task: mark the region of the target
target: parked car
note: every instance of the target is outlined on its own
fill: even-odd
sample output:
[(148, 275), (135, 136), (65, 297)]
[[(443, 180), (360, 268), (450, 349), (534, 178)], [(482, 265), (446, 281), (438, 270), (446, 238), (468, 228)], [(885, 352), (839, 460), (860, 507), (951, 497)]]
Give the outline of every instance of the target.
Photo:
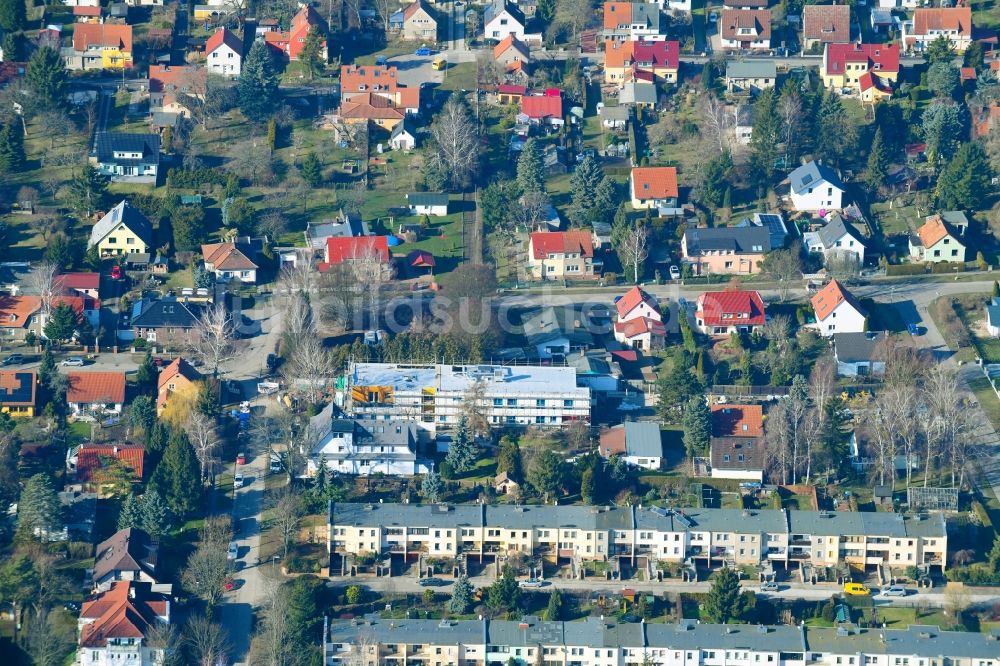
[(245, 453), (243, 452), (239, 452), (236, 457), (236, 464), (239, 465), (244, 465), (246, 464), (246, 460)]
[(76, 367), (80, 367), (85, 365), (85, 360), (81, 357), (69, 357), (71, 358), (64, 359), (61, 363), (62, 366)]
[(681, 277), (681, 271), (677, 265), (671, 265), (669, 268), (669, 272), (671, 280), (679, 280)]
[(887, 588), (882, 592), (883, 596), (898, 597), (903, 597), (907, 596), (909, 592), (907, 588), (898, 585), (894, 585)]
[(386, 65), (387, 61), (387, 57), (385, 56), (377, 56), (375, 60), (375, 65), (378, 66), (382, 66)]
[(716, 11), (712, 11), (709, 16), (709, 22), (713, 24), (717, 22), (718, 18), (718, 14)]
[(773, 581), (764, 581), (760, 586), (760, 592), (778, 592), (780, 589), (779, 585)]
[(520, 582), (520, 587), (527, 588), (540, 588), (546, 586), (548, 583), (548, 581), (533, 578)]
[(153, 358), (153, 362), (156, 367), (161, 367), (167, 364), (167, 363), (162, 357), (158, 357), (158, 356)]
[(430, 56), (432, 53), (432, 48), (425, 46), (421, 46), (416, 50), (415, 55), (420, 56)]
[(863, 596), (869, 595), (871, 591), (864, 585), (859, 583), (847, 582), (843, 588), (846, 595)]
[(451, 584), (450, 582), (440, 578), (434, 577), (424, 577), (426, 578), (421, 578), (418, 582), (419, 585), (425, 587), (440, 587), (447, 586)]
[(238, 471), (234, 476), (234, 488), (237, 489), (244, 487), (244, 475)]
[(227, 559), (232, 560), (236, 560), (238, 557), (238, 546), (236, 542), (230, 542), (227, 554)]
[(270, 470), (273, 474), (281, 471), (281, 461), (277, 459), (272, 458), (270, 461)]
[(11, 354), (4, 359), (0, 365), (6, 366), (20, 364), (24, 362), (24, 358), (22, 354)]
[(121, 266), (116, 265), (111, 268), (110, 276), (112, 280), (117, 280), (121, 279), (122, 275)]

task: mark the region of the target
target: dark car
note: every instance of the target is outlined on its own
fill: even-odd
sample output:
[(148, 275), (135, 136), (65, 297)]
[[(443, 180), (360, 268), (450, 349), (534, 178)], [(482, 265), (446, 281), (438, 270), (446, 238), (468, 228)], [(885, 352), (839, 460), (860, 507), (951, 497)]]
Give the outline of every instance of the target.
[(20, 364), (24, 362), (24, 358), (22, 354), (11, 354), (4, 359), (0, 365), (6, 366)]
[(427, 587), (440, 587), (447, 586), (451, 584), (450, 582), (440, 578), (434, 577), (427, 577), (419, 580), (418, 583), (420, 586)]
[(274, 372), (278, 367), (280, 360), (277, 355), (273, 353), (269, 353), (266, 358), (266, 365), (269, 371), (270, 372)]

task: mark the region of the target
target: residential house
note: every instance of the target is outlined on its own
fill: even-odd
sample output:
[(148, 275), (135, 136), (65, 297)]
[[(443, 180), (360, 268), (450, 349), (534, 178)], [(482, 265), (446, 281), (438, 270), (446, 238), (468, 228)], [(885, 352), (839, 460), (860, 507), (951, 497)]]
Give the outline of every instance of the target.
[(96, 223), (91, 231), (88, 248), (97, 245), (99, 256), (104, 257), (118, 256), (128, 253), (146, 253), (150, 251), (153, 240), (151, 223), (139, 210), (129, 205), (128, 200), (122, 200)]
[(68, 387), (66, 399), (73, 416), (77, 418), (99, 418), (107, 415), (120, 416), (125, 400), (125, 372), (109, 372), (83, 371), (68, 373)]
[(370, 232), (366, 222), (359, 216), (348, 213), (342, 209), (333, 221), (314, 224), (308, 223), (304, 233), (307, 246), (315, 250), (325, 250), (327, 239), (333, 237), (369, 236)]
[(65, 66), (70, 70), (99, 70), (131, 68), (133, 63), (133, 38), (132, 25), (105, 23), (82, 23), (74, 26), (71, 47), (63, 48), (61, 52)]
[(630, 117), (630, 109), (623, 104), (618, 106), (602, 106), (598, 114), (604, 127), (610, 129), (624, 131), (627, 127)]
[(407, 114), (417, 114), (420, 110), (420, 87), (407, 87), (398, 81), (396, 66), (378, 65), (346, 65), (341, 67), (341, 93), (343, 101), (350, 101), (355, 98), (370, 94), (387, 99), (396, 108)]
[(161, 644), (147, 641), (155, 627), (170, 624), (170, 595), (153, 592), (150, 583), (131, 581), (120, 581), (112, 584), (109, 590), (99, 592), (83, 603), (78, 621), (79, 635), (78, 663), (82, 666), (106, 666), (110, 664), (127, 663), (133, 666), (153, 666), (162, 663), (166, 647)]
[(102, 9), (100, 6), (74, 6), (72, 12), (75, 23), (101, 23)]
[(761, 50), (767, 50), (771, 48), (771, 15), (768, 9), (723, 9), (718, 22), (721, 46), (724, 49)]
[(755, 95), (763, 90), (775, 87), (777, 74), (776, 63), (772, 60), (755, 61), (728, 61), (726, 65), (726, 86), (729, 93)]
[(430, 460), (418, 454), (419, 428), (413, 420), (380, 420), (376, 421), (358, 420), (333, 416), (333, 406), (331, 405), (311, 419), (310, 432), (318, 434), (307, 461), (307, 474), (314, 475), (321, 465), (338, 474), (348, 474), (365, 476), (377, 474), (412, 476), (429, 472), (433, 464)]
[(240, 76), (241, 71), (244, 45), (241, 39), (234, 33), (226, 28), (220, 28), (207, 41), (205, 46), (206, 62), (206, 69), (210, 73), (228, 78), (235, 78)]
[(513, 104), (519, 106), (522, 98), (527, 94), (527, 89), (524, 85), (502, 84), (497, 87), (497, 102), (501, 105), (508, 105)]
[(964, 227), (952, 226), (940, 215), (931, 215), (926, 221), (909, 240), (909, 252), (912, 261), (917, 262), (935, 263), (944, 262), (966, 262), (966, 247), (964, 241)]
[(94, 149), (90, 155), (90, 163), (97, 167), (101, 174), (110, 178), (112, 182), (144, 184), (156, 184), (159, 171), (161, 139), (160, 134), (116, 133), (103, 131), (96, 134)]
[(675, 167), (636, 167), (631, 169), (629, 181), (629, 187), (631, 195), (631, 204), (634, 209), (676, 209), (678, 205), (679, 192), (677, 180), (677, 171)]
[(883, 9), (915, 9), (921, 6), (921, 0), (879, 0), (878, 6)]
[(749, 218), (745, 218), (733, 226), (742, 227), (759, 227), (767, 229), (769, 233), (770, 246), (775, 249), (783, 247), (785, 241), (788, 236), (788, 229), (781, 214), (774, 211), (774, 213), (755, 213)]
[(414, 192), (406, 194), (407, 206), (411, 215), (445, 216), (448, 214), (449, 200), (449, 195), (445, 193)]
[(565, 231), (561, 232), (534, 232), (529, 237), (529, 267), (534, 278), (541, 279), (555, 279), (592, 278), (596, 276), (592, 235), (585, 231)]
[(95, 552), (95, 560), (91, 578), (94, 589), (100, 591), (109, 590), (114, 583), (124, 581), (157, 584), (156, 571), (158, 560), (159, 543), (146, 532), (137, 528), (127, 528), (118, 531), (110, 537), (97, 545)]
[(389, 253), (387, 237), (383, 236), (366, 236), (362, 237), (328, 237), (325, 250), (324, 261), (319, 267), (321, 271), (327, 270), (330, 266), (352, 261), (373, 258), (379, 259), (383, 265), (388, 265), (391, 259)]
[(438, 22), (431, 10), (420, 0), (416, 0), (390, 17), (390, 28), (398, 34), (400, 39), (427, 42), (433, 43), (437, 41), (438, 33)]
[(621, 424), (605, 429), (600, 435), (598, 448), (601, 455), (606, 458), (616, 456), (630, 466), (656, 471), (660, 471), (663, 467), (664, 455), (661, 432), (658, 423), (654, 421), (627, 421)]
[(520, 100), (520, 112), (517, 119), (535, 125), (550, 125), (558, 128), (565, 124), (563, 113), (563, 101), (560, 90), (555, 89), (546, 91), (543, 95), (523, 95)]
[(207, 89), (207, 72), (205, 67), (191, 65), (181, 66), (159, 65), (150, 65), (149, 70), (149, 103), (151, 112), (172, 113), (188, 118), (192, 116), (186, 96), (197, 100), (204, 100)]
[(971, 45), (973, 37), (972, 9), (967, 6), (962, 7), (918, 8), (914, 10), (912, 20), (904, 21), (902, 25), (902, 43), (908, 51), (923, 52), (931, 42), (942, 36), (946, 37), (956, 53), (961, 54)]
[(858, 377), (881, 376), (885, 371), (885, 358), (884, 353), (887, 337), (886, 332), (851, 332), (849, 333), (836, 333), (832, 336), (833, 340), (834, 356), (837, 363), (839, 376), (848, 377)]
[(765, 308), (759, 292), (727, 289), (719, 292), (704, 292), (698, 296), (695, 316), (697, 329), (705, 335), (716, 336), (728, 336), (734, 334), (751, 334), (761, 329), (766, 322)]
[[(419, 553), (484, 560), (516, 554), (560, 565), (575, 560), (635, 563), (638, 556), (681, 565), (688, 561), (707, 568), (770, 565), (794, 570), (803, 564), (839, 568), (851, 565), (862, 570), (923, 566), (936, 572), (946, 567), (948, 536), (943, 514), (917, 516), (890, 513), (759, 509), (666, 509), (655, 506), (609, 506), (480, 504), (454, 505), (331, 503), (328, 513), (328, 550), (332, 564), (364, 552), (405, 561)], [(697, 654), (698, 662), (709, 661), (703, 636), (683, 637), (688, 630), (667, 625), (657, 644), (667, 646), (656, 660), (670, 666), (689, 664), (687, 653)], [(872, 666), (892, 666), (892, 657), (879, 659), (894, 650), (913, 659), (916, 638), (890, 649), (876, 635), (866, 644), (861, 633), (844, 646), (843, 665), (859, 655), (859, 645), (870, 645)], [(749, 633), (734, 639), (732, 627), (718, 627), (720, 650), (744, 649)], [(790, 628), (788, 651), (803, 650), (803, 636), (813, 636), (814, 629)], [(584, 663), (637, 664), (641, 651), (611, 659), (602, 649), (601, 657)], [(778, 647), (764, 643), (771, 656), (761, 655), (760, 663), (781, 663)], [(984, 639), (978, 653), (995, 662), (995, 645)], [(943, 646), (928, 645), (923, 655), (939, 660)], [(567, 645), (565, 633), (553, 638), (558, 655)], [(628, 623), (638, 631), (654, 631), (655, 623)], [(824, 655), (827, 643), (815, 643), (807, 652)], [(593, 632), (577, 638), (582, 646), (593, 646)], [(534, 637), (527, 643), (513, 636), (516, 645), (539, 647)], [(636, 633), (634, 645), (648, 645), (647, 639)], [(820, 666), (834, 666), (833, 657), (820, 659)], [(582, 647), (576, 657), (594, 654), (589, 647)], [(754, 626), (764, 641), (774, 640)], [(491, 646), (506, 641), (489, 637)], [(350, 636), (357, 636), (357, 624), (352, 624)], [(427, 643), (426, 634), (412, 640)], [(617, 633), (609, 636), (619, 646)], [(523, 636), (523, 628), (510, 628)], [(769, 627), (769, 633), (784, 627)], [(679, 647), (681, 656), (672, 656)]]
[(256, 257), (257, 253), (251, 244), (235, 242), (225, 242), (223, 243), (205, 244), (201, 245), (201, 253), (204, 260), (204, 266), (206, 271), (214, 274), (217, 282), (226, 282), (235, 281), (245, 284), (256, 284), (258, 266), (251, 257)]
[(835, 5), (807, 5), (802, 8), (803, 30), (803, 46), (807, 50), (819, 45), (842, 43), (849, 43), (851, 34), (851, 8), (848, 4)]
[[(131, 476), (130, 482), (137, 483), (142, 481), (144, 470), (144, 447), (140, 444), (124, 444), (118, 445), (87, 442), (66, 450), (66, 468), (68, 473), (85, 488), (97, 493), (100, 498), (121, 490), (116, 486), (120, 482), (119, 471), (127, 471)], [(113, 466), (118, 466), (119, 470), (108, 472)], [(110, 486), (110, 493), (106, 491)]]
[(816, 231), (803, 233), (803, 242), (809, 252), (823, 255), (825, 259), (833, 256), (851, 254), (856, 256), (859, 267), (864, 264), (866, 248), (866, 239), (853, 225), (848, 219), (838, 213), (833, 213), (830, 217), (828, 222)]
[(694, 275), (723, 274), (751, 274), (760, 272), (759, 264), (763, 261), (764, 255), (772, 249), (768, 229), (760, 227), (720, 227), (718, 228), (688, 228), (682, 238), (682, 262), (691, 265)]
[[(323, 22), (317, 10), (306, 3), (291, 20), (290, 29), (286, 32), (269, 31), (264, 33), (262, 37), (264, 42), (279, 56), (292, 61), (297, 61), (304, 46), (306, 37), (313, 29), (317, 30), (322, 34), (324, 30)], [(320, 49), (320, 57), (324, 62), (327, 58), (327, 42), (323, 38)]]
[(73, 294), (86, 297), (93, 299), (98, 299), (100, 295), (100, 283), (101, 275), (97, 272), (69, 272), (60, 274), (55, 279), (54, 284), (56, 291), (68, 294)]
[(676, 83), (679, 69), (680, 49), (678, 40), (648, 42), (640, 41), (609, 41), (605, 43), (605, 83), (623, 83), (636, 79), (638, 73), (643, 72), (652, 75), (654, 83), (656, 79), (669, 83)]
[(617, 316), (614, 326), (615, 339), (630, 348), (649, 352), (662, 348), (665, 341), (666, 331), (657, 299), (636, 285), (615, 301)]
[(900, 53), (898, 44), (854, 44), (829, 44), (825, 47), (820, 73), (825, 86), (842, 92), (847, 91), (856, 95), (861, 95), (861, 79), (866, 74), (871, 74), (880, 81), (889, 86), (897, 80), (900, 69)]
[(731, 9), (741, 9), (745, 10), (766, 9), (770, 3), (770, 0), (723, 0), (722, 5), (724, 8)]
[[(39, 338), (45, 339), (44, 328), (46, 321), (46, 315), (42, 313), (42, 298), (35, 295), (23, 295), (19, 296), (0, 296), (0, 330), (5, 337), (22, 342), (30, 332)], [(100, 301), (83, 296), (63, 295), (55, 295), (49, 305), (53, 308), (64, 305), (71, 307), (79, 323), (85, 320), (95, 329), (99, 323)]]
[(35, 416), (37, 388), (37, 376), (35, 371), (23, 370), (0, 370), (0, 412), (15, 418), (24, 417), (30, 418)]
[(508, 72), (517, 67), (521, 68), (530, 66), (531, 62), (530, 50), (529, 46), (512, 34), (501, 40), (493, 50), (493, 59), (495, 64), (506, 72)]
[(814, 326), (822, 336), (829, 337), (837, 333), (860, 333), (866, 330), (867, 314), (859, 301), (834, 278), (811, 298), (811, 304), (814, 310), (816, 319)]
[(619, 95), (619, 104), (627, 108), (632, 106), (642, 109), (653, 109), (656, 105), (658, 99), (658, 95), (655, 83), (639, 81), (625, 83), (621, 88)]
[(588, 387), (579, 385), (575, 367), (524, 365), (513, 366), (473, 364), (418, 364), (408, 362), (399, 365), (386, 363), (351, 363), (347, 375), (345, 413), (359, 419), (384, 420), (418, 420), (422, 429), (433, 432), (439, 427), (455, 427), (461, 418), (461, 405), (473, 387), (479, 387), (483, 395), (483, 415), (491, 426), (518, 426), (559, 427), (575, 420), (590, 420), (592, 394)]
[(497, 494), (506, 496), (507, 495), (515, 494), (520, 492), (520, 484), (509, 476), (507, 472), (502, 472), (494, 477), (494, 488)]
[(835, 171), (819, 162), (813, 160), (795, 169), (789, 175), (791, 200), (795, 210), (800, 211), (814, 212), (823, 210), (830, 211), (842, 208), (842, 198), (846, 188)]
[(523, 42), (527, 40), (525, 32), (526, 20), (524, 15), (517, 5), (503, 0), (494, 0), (486, 8), (483, 15), (484, 34), (485, 38), (500, 41), (512, 34)]
[(535, 357), (542, 360), (563, 359), (573, 351), (586, 351), (594, 346), (593, 324), (588, 313), (571, 306), (547, 306), (537, 311), (525, 314), (522, 320), (523, 333), (529, 347), (533, 349)]
[(721, 404), (711, 406), (712, 418), (712, 433), (710, 441), (711, 478), (743, 479), (762, 483), (765, 466), (765, 446), (763, 424), (763, 409), (761, 405), (737, 405)]
[(192, 367), (190, 363), (181, 357), (177, 357), (169, 364), (160, 370), (158, 377), (157, 410), (160, 415), (172, 394), (181, 394), (190, 392), (199, 388), (197, 383), (201, 378), (200, 373)]
[(392, 150), (408, 152), (418, 147), (418, 137), (416, 129), (408, 116), (404, 116), (403, 120), (394, 126), (390, 132), (389, 145)]
[(196, 329), (200, 312), (195, 304), (178, 301), (175, 297), (166, 297), (158, 299), (143, 298), (133, 304), (131, 317), (132, 333), (136, 338), (145, 340), (149, 343), (154, 343), (161, 348), (172, 346), (176, 348), (193, 343), (197, 338), (198, 334)]
[(1000, 298), (992, 298), (986, 308), (986, 316), (987, 314), (986, 326), (988, 333), (995, 338), (1000, 337)]
[(405, 118), (406, 111), (395, 106), (393, 102), (385, 97), (374, 93), (364, 93), (353, 97), (349, 100), (343, 100), (337, 114), (341, 121), (347, 124), (371, 124), (390, 132)]
[(609, 394), (618, 392), (622, 373), (619, 363), (606, 350), (598, 349), (597, 350), (572, 352), (565, 357), (566, 364), (576, 370), (578, 386), (587, 387), (595, 398), (605, 397)]
[(603, 16), (603, 27), (601, 33), (601, 38), (606, 41), (626, 42), (639, 40), (648, 41), (661, 41), (666, 39), (665, 30), (661, 15), (661, 8), (654, 3), (613, 1), (604, 3)]

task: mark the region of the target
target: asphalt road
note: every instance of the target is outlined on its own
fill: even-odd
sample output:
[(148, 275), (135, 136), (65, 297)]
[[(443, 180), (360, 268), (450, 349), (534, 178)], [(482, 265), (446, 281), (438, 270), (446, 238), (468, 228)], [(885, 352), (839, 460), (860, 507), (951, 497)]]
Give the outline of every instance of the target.
[[(643, 592), (704, 593), (709, 591), (711, 583), (707, 581), (691, 583), (675, 582), (623, 581), (610, 581), (598, 578), (576, 579), (557, 579), (548, 579), (548, 585), (532, 590), (545, 593), (555, 588), (578, 593), (597, 592), (615, 593), (627, 588)], [(415, 576), (397, 576), (392, 578), (354, 577), (334, 577), (330, 579), (333, 584), (346, 585), (357, 584), (379, 592), (389, 590), (393, 593), (419, 593), (426, 589), (433, 589), (446, 595), (452, 587), (425, 588), (420, 586)], [(841, 586), (830, 584), (807, 585), (782, 583), (778, 592), (760, 593), (758, 582), (744, 582), (744, 590), (754, 591), (765, 597), (790, 600), (803, 599), (813, 601), (826, 599), (843, 592)], [(917, 592), (913, 590), (907, 597), (890, 597), (875, 595), (876, 605), (897, 605), (910, 607), (920, 604), (930, 607), (944, 607), (946, 600), (944, 588), (939, 587)], [(971, 605), (988, 605), (1000, 600), (1000, 593), (984, 588), (968, 588), (964, 601)], [(481, 576), (469, 579), (475, 588), (489, 586), (495, 579), (491, 576)]]

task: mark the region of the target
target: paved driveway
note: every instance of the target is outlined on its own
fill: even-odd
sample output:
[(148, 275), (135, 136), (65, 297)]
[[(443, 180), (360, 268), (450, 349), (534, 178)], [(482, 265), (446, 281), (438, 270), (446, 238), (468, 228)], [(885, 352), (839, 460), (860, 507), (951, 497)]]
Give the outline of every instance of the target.
[(444, 71), (434, 71), (431, 66), (432, 62), (439, 54), (428, 56), (419, 56), (412, 54), (395, 56), (388, 59), (388, 63), (397, 67), (397, 80), (404, 85), (415, 88), (426, 82), (440, 84), (444, 79)]

